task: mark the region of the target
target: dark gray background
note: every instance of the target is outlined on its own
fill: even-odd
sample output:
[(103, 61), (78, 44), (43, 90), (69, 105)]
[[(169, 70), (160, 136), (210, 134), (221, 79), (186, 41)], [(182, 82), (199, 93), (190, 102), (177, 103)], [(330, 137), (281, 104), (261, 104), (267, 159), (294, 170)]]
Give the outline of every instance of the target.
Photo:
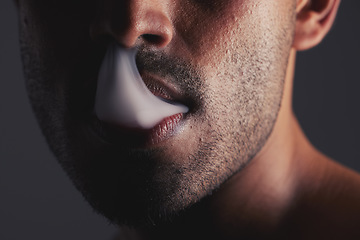
[[(1, 0), (0, 5), (0, 150), (0, 240), (34, 239), (39, 240), (49, 239), (54, 240), (91, 240), (110, 239), (115, 231), (114, 227), (109, 226), (104, 218), (95, 214), (74, 188), (61, 169), (48, 149), (32, 113), (26, 96), (20, 62), (16, 11), (10, 0)], [(295, 111), (306, 133), (314, 145), (331, 157), (360, 172), (360, 115), (359, 110), (360, 96), (359, 92), (360, 84), (359, 71), (360, 40), (359, 23), (360, 1), (343, 0), (335, 26), (322, 44), (316, 48), (298, 55), (295, 83), (294, 102)]]

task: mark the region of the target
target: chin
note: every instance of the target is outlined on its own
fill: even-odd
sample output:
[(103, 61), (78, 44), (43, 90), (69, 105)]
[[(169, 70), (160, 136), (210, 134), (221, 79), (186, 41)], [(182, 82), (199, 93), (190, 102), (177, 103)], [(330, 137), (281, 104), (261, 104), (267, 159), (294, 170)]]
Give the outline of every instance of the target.
[(139, 149), (131, 149), (127, 147), (115, 146), (107, 143), (103, 143), (87, 137), (76, 140), (76, 134), (71, 139), (65, 153), (56, 153), (61, 164), (75, 185), (95, 211), (104, 216), (110, 221), (118, 225), (139, 226), (145, 226), (160, 225), (169, 221), (175, 217), (182, 211), (198, 201), (206, 193), (194, 191), (196, 183), (192, 183), (185, 166), (178, 163), (177, 159), (166, 158), (165, 148)]

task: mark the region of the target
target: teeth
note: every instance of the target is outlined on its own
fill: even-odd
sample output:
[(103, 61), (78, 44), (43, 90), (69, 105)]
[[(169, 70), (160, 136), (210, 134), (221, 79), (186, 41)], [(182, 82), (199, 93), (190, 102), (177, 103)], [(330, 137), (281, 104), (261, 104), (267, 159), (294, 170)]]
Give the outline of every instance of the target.
[(108, 49), (99, 72), (97, 89), (95, 103), (95, 113), (100, 120), (110, 123), (130, 127), (146, 129), (150, 129), (165, 118), (180, 113), (186, 113), (189, 109), (182, 104), (165, 102), (151, 93), (144, 83), (137, 69), (135, 59), (136, 49), (125, 49), (120, 47), (116, 44), (111, 44)]

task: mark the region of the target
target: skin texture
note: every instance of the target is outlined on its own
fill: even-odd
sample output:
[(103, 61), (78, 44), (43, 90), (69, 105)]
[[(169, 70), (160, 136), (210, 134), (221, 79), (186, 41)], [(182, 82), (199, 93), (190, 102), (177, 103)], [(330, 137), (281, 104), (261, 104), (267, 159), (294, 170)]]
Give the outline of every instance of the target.
[[(326, 35), (335, 17), (339, 1), (333, 0), (302, 1), (252, 0), (209, 1), (195, 0), (71, 1), (19, 0), (19, 8), (22, 55), (28, 92), (35, 113), (50, 147), (69, 176), (94, 209), (116, 224), (133, 226), (136, 230), (123, 230), (122, 234), (143, 238), (168, 239), (191, 237), (230, 239), (242, 237), (289, 237), (293, 232), (302, 231), (297, 236), (306, 238), (311, 231), (312, 221), (307, 222), (307, 230), (296, 228), (305, 223), (313, 209), (322, 213), (338, 203), (341, 195), (348, 199), (360, 183), (358, 175), (334, 163), (316, 151), (305, 138), (291, 111), (291, 93), (296, 51), (313, 47)], [(108, 44), (114, 41), (126, 48), (139, 47), (137, 62), (145, 83), (150, 86), (170, 85), (191, 109), (171, 136), (147, 147), (136, 146), (138, 134), (122, 134), (98, 121), (93, 113), (97, 73)], [(349, 202), (356, 203), (360, 195), (355, 193)], [(347, 185), (347, 190), (334, 193), (331, 189), (340, 189)], [(319, 222), (327, 218), (321, 214), (315, 214)], [(340, 215), (347, 216), (350, 211), (345, 210)], [(321, 205), (325, 198), (329, 204)], [(339, 215), (329, 213), (329, 218)], [(352, 227), (347, 233), (354, 234)]]
[[(203, 3), (188, 1), (183, 4), (159, 4), (174, 22), (169, 31), (173, 32), (171, 41), (165, 46), (154, 49), (154, 44), (144, 41), (137, 43), (141, 49), (139, 57), (144, 66), (142, 70), (148, 72), (146, 65), (152, 65), (155, 57), (163, 65), (180, 62), (182, 75), (175, 75), (180, 83), (178, 88), (195, 103), (180, 132), (166, 141), (147, 149), (120, 148), (123, 143), (112, 146), (96, 143), (96, 138), (90, 143), (84, 142), (86, 131), (78, 125), (86, 125), (83, 121), (90, 120), (91, 115), (73, 116), (83, 107), (78, 99), (84, 93), (73, 90), (83, 81), (85, 85), (89, 79), (80, 77), (70, 80), (60, 75), (75, 76), (69, 66), (61, 66), (61, 73), (56, 68), (56, 63), (70, 64), (60, 51), (64, 51), (70, 55), (78, 51), (67, 47), (66, 42), (58, 40), (57, 35), (68, 35), (69, 28), (63, 33), (56, 32), (55, 41), (50, 40), (48, 46), (31, 48), (29, 42), (24, 42), (22, 46), (23, 55), (37, 64), (24, 62), (28, 80), (28, 88), (37, 115), (40, 120), (51, 147), (67, 170), (76, 183), (90, 201), (114, 221), (122, 222), (132, 218), (132, 202), (140, 198), (144, 202), (134, 207), (139, 208), (144, 207), (137, 217), (142, 222), (144, 217), (148, 217), (147, 209), (151, 207), (154, 212), (149, 214), (153, 222), (160, 215), (171, 214), (189, 206), (208, 194), (247, 163), (263, 146), (272, 129), (280, 104), (286, 67), (294, 29), (295, 4), (291, 1), (281, 4), (273, 2), (253, 1), (236, 1)], [(138, 7), (136, 1), (128, 7), (140, 8), (139, 12), (146, 10), (155, 23), (162, 24), (164, 16), (154, 11), (152, 5)], [(39, 22), (30, 23), (22, 29), (25, 34), (35, 34), (41, 37), (52, 24), (47, 23), (34, 31), (26, 31), (31, 26), (40, 26)], [(117, 6), (118, 2), (105, 2), (105, 9), (120, 9), (126, 6)], [(146, 174), (146, 179), (136, 178), (129, 183), (129, 179), (140, 170)], [(282, 19), (277, 19), (267, 13), (277, 11), (284, 8)], [(44, 10), (34, 4), (28, 4), (31, 13)], [(47, 105), (43, 100), (45, 92), (54, 92)], [(107, 190), (97, 189), (93, 185), (99, 182), (103, 186), (107, 186)], [(39, 51), (39, 59), (35, 60), (32, 53), (35, 49)], [(112, 17), (115, 13), (110, 12), (104, 21), (112, 21)], [(70, 61), (83, 62), (86, 55)], [(160, 72), (165, 76), (174, 74), (166, 72), (164, 67)], [(95, 151), (82, 152), (81, 149), (88, 149), (90, 145)], [(41, 56), (48, 54), (51, 48), (55, 49), (52, 56)], [(49, 19), (49, 23), (58, 22), (58, 17)], [(200, 31), (195, 22), (200, 23), (204, 32)], [(163, 36), (170, 38), (171, 34), (164, 31)], [(36, 71), (35, 66), (44, 66), (40, 71)], [(43, 7), (48, 15), (52, 15), (48, 8)], [(217, 29), (216, 38), (210, 29)], [(122, 213), (131, 209), (128, 216)], [(150, 52), (155, 56), (145, 58)], [(22, 39), (34, 39), (27, 35)], [(94, 173), (93, 169), (105, 169)], [(145, 185), (152, 190), (143, 189)], [(35, 18), (29, 15), (28, 20)], [(64, 145), (64, 149), (57, 148)], [(112, 199), (114, 193), (116, 198)]]

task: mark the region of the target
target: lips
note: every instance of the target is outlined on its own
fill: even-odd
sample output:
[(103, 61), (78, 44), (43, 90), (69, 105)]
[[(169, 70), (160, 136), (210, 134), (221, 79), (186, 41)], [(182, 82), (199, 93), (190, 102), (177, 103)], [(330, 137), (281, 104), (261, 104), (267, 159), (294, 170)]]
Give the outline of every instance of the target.
[(167, 117), (151, 130), (149, 135), (151, 144), (154, 145), (159, 143), (162, 141), (167, 139), (177, 133), (180, 129), (179, 129), (181, 124), (180, 123), (183, 119), (183, 115), (184, 114), (180, 113)]
[[(174, 115), (166, 117), (163, 119), (151, 129), (143, 129), (124, 126), (118, 123), (109, 123), (101, 121), (95, 116), (93, 122), (92, 127), (97, 136), (108, 143), (113, 144), (132, 147), (148, 147), (156, 145), (178, 133), (182, 126), (185, 118), (185, 114), (179, 113)], [(173, 86), (163, 79), (148, 73), (143, 73), (142, 76), (144, 82), (152, 94), (166, 101), (174, 104), (179, 103), (183, 104), (187, 100), (182, 97), (176, 86)]]
[(94, 116), (91, 126), (92, 132), (102, 140), (109, 144), (114, 145), (120, 145), (124, 147), (139, 148), (145, 148), (155, 146), (177, 134), (181, 129), (184, 124), (185, 118), (184, 114), (180, 113), (165, 118), (154, 127), (151, 129), (146, 130), (142, 129), (125, 127), (120, 125), (110, 124), (98, 120), (96, 116)]
[(176, 86), (171, 84), (167, 82), (162, 78), (158, 78), (157, 76), (147, 72), (141, 72), (141, 75), (144, 82), (147, 87), (153, 94), (154, 95), (163, 99), (164, 100), (169, 102), (185, 104), (186, 100), (183, 96), (182, 98), (181, 91)]

